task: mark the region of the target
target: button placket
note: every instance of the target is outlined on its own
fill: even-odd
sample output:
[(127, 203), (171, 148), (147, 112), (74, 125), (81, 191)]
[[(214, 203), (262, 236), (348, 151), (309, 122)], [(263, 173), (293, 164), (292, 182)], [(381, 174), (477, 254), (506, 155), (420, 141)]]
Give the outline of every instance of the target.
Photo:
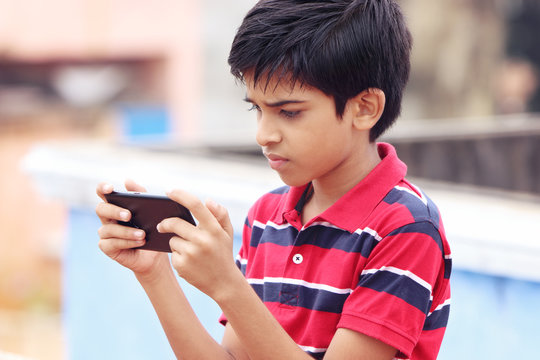
[[(305, 236), (304, 229), (301, 229), (296, 235), (284, 268), (283, 278), (290, 278), (290, 272), (297, 272), (295, 269), (303, 263), (305, 259), (298, 246), (301, 245)], [(299, 302), (299, 288), (297, 284), (282, 284), (280, 290), (280, 302), (282, 305), (297, 306)]]

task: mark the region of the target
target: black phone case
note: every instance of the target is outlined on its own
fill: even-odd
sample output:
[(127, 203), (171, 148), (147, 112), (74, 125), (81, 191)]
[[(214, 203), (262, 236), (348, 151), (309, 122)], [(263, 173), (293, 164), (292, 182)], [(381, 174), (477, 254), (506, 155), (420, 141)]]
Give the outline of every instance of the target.
[(193, 217), (188, 209), (165, 196), (151, 195), (143, 193), (116, 192), (104, 195), (108, 202), (129, 210), (132, 215), (131, 220), (127, 222), (118, 221), (119, 224), (144, 230), (146, 234), (146, 243), (137, 249), (141, 249), (165, 252), (172, 252), (168, 242), (174, 234), (170, 233), (159, 233), (156, 228), (157, 224), (166, 218), (177, 217), (181, 218), (195, 225)]

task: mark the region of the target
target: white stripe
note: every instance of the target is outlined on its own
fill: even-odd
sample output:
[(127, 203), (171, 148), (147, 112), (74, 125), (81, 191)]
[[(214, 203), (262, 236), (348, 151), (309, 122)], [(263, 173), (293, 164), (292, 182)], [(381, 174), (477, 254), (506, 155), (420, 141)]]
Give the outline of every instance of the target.
[(451, 304), (451, 299), (447, 299), (446, 301), (439, 305), (434, 309), (435, 310), (431, 312), (427, 315), (429, 316), (434, 312), (440, 310), (446, 306), (450, 306)]
[(344, 230), (343, 229), (336, 226), (328, 222), (322, 221), (318, 221), (320, 222), (313, 222), (313, 223), (309, 225), (309, 227), (314, 226), (322, 226), (326, 227), (331, 228), (342, 230)]
[(253, 284), (263, 285), (265, 283), (283, 283), (297, 285), (319, 290), (323, 290), (338, 294), (350, 294), (352, 291), (352, 289), (348, 288), (343, 289), (330, 286), (331, 285), (313, 283), (307, 282), (303, 280), (298, 279), (275, 277), (264, 277), (263, 279), (251, 278), (247, 279), (248, 283)]
[(280, 230), (287, 228), (291, 226), (290, 224), (286, 224), (280, 225), (274, 223), (270, 221), (269, 221), (265, 224), (262, 223), (254, 219), (253, 226), (257, 227), (261, 229), (265, 229), (267, 225), (275, 229)]
[(327, 348), (317, 348), (308, 346), (298, 345), (303, 351), (307, 351), (313, 353), (321, 353), (327, 351)]
[[(353, 233), (360, 235), (364, 232), (369, 234), (374, 237), (379, 242), (382, 238), (376, 231), (367, 227), (364, 229), (358, 229)], [(347, 231), (330, 223), (321, 221), (322, 222), (315, 222), (310, 225), (311, 226), (320, 225), (318, 226), (323, 226), (340, 230), (345, 231)]]
[(359, 235), (360, 235), (364, 232), (365, 232), (371, 235), (378, 241), (380, 241), (382, 238), (376, 231), (367, 227), (364, 229), (358, 229), (354, 232)]
[(425, 288), (429, 290), (430, 294), (432, 290), (432, 286), (427, 282), (415, 274), (408, 270), (403, 270), (398, 268), (386, 266), (384, 266), (379, 269), (367, 269), (362, 271), (361, 275), (368, 274), (373, 274), (379, 271), (386, 271), (405, 276), (411, 279), (419, 284)]
[(423, 194), (419, 189), (415, 187), (415, 189), (417, 189), (419, 191), (420, 195), (415, 192), (412, 190), (411, 189), (400, 186), (395, 186), (395, 189), (406, 192), (414, 196), (420, 200), (421, 200), (424, 205), (427, 206), (427, 200), (423, 195)]
[(427, 206), (428, 199), (422, 190), (422, 189), (415, 185), (416, 184), (409, 183), (420, 195), (421, 198), (426, 200), (425, 201), (425, 202)]
[(236, 261), (240, 262), (241, 265), (246, 265), (248, 262), (248, 260), (243, 258), (242, 259), (240, 255), (237, 255), (236, 257)]

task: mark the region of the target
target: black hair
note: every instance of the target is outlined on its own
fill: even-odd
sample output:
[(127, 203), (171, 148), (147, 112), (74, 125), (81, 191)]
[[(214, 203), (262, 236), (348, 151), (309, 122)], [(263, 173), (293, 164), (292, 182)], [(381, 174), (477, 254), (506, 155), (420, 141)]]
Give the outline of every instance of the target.
[(401, 98), (409, 76), (412, 39), (399, 5), (393, 0), (260, 0), (246, 15), (234, 39), (228, 61), (233, 75), (243, 82), (246, 72), (252, 72), (255, 84), (265, 76), (267, 83), (274, 76), (314, 87), (334, 98), (337, 116), (342, 117), (347, 101), (367, 89), (377, 88), (383, 91), (386, 97), (386, 105), (381, 117), (370, 133), (370, 141), (374, 141), (394, 123), (401, 111)]

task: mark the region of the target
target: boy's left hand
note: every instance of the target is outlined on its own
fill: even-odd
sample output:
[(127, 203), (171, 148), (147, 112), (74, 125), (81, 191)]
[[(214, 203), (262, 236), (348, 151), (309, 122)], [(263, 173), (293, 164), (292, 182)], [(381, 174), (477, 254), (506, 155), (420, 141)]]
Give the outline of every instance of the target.
[(203, 292), (215, 299), (222, 287), (227, 288), (227, 279), (239, 272), (233, 257), (233, 228), (227, 210), (222, 206), (210, 200), (205, 204), (193, 195), (181, 190), (174, 190), (166, 194), (173, 200), (189, 209), (198, 222), (197, 227), (179, 218), (167, 218), (158, 224), (158, 231), (164, 233), (175, 233), (169, 242), (172, 250), (171, 262), (179, 276)]

